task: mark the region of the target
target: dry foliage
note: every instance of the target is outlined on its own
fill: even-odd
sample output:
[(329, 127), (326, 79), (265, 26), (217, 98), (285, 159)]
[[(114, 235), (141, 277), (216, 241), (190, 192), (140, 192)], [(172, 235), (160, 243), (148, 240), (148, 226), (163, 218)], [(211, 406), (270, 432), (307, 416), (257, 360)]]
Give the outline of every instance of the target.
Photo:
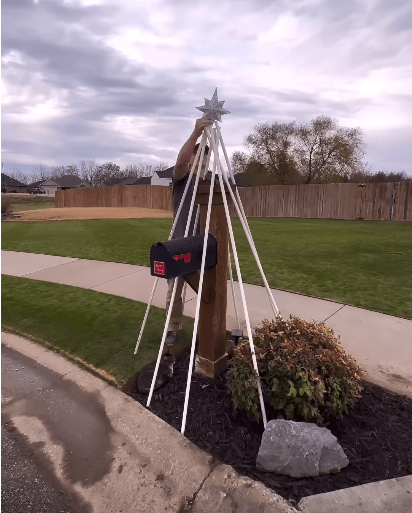
[[(255, 330), (254, 341), (262, 388), (266, 400), (277, 410), (284, 412), (289, 419), (301, 416), (306, 420), (322, 421), (331, 416), (342, 414), (361, 397), (362, 380), (366, 373), (351, 356), (346, 354), (339, 339), (335, 337), (332, 329), (319, 322), (308, 322), (292, 316), (290, 320), (280, 319), (274, 322), (265, 321)], [(230, 386), (237, 407), (246, 410), (253, 417), (258, 419), (260, 415), (257, 401), (256, 378), (254, 374), (250, 349), (247, 341), (243, 341), (236, 349), (231, 363)]]

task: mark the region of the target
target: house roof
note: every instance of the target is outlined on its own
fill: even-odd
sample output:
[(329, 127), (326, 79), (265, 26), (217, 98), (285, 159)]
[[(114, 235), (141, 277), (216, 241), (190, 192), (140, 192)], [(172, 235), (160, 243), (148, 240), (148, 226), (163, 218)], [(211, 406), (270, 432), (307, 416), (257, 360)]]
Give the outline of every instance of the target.
[(132, 176), (124, 179), (116, 183), (115, 185), (118, 186), (132, 185), (136, 182), (137, 178)]
[(1, 173), (1, 182), (6, 185), (9, 186), (18, 187), (22, 187), (22, 186), (26, 187), (27, 185), (15, 179), (10, 177), (7, 175), (3, 173)]
[(69, 187), (73, 188), (81, 186), (86, 186), (88, 185), (77, 176), (68, 174), (70, 175), (64, 175), (53, 180), (61, 187)]
[(159, 178), (168, 178), (172, 179), (173, 176), (174, 166), (162, 171), (155, 171)]
[(43, 179), (38, 181), (37, 181), (29, 184), (28, 187), (31, 188), (38, 187), (42, 185), (42, 184), (46, 182), (47, 181)]
[(53, 186), (58, 187), (59, 185), (56, 180), (48, 179), (50, 180), (45, 180), (41, 181), (40, 186)]
[(135, 181), (133, 185), (150, 185), (151, 183), (151, 177), (141, 177)]
[(151, 183), (151, 177), (142, 177), (138, 178), (134, 177), (129, 177), (115, 184), (116, 186), (137, 185), (150, 185)]

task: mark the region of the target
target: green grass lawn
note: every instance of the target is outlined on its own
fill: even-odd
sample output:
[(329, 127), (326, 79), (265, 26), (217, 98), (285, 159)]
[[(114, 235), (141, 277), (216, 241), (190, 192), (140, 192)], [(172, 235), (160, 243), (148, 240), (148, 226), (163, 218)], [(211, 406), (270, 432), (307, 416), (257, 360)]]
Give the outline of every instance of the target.
[(23, 196), (1, 195), (1, 203), (2, 205), (6, 202), (10, 203), (12, 207), (14, 212), (24, 211), (37, 209), (50, 208), (55, 208), (55, 198), (46, 196), (37, 196), (33, 195)]
[[(133, 376), (147, 364), (156, 360), (165, 323), (165, 311), (152, 306), (138, 354), (133, 354), (147, 305), (123, 298), (74, 287), (2, 275), (2, 330), (9, 331), (29, 337), (35, 341), (53, 348), (67, 356), (78, 358), (83, 362), (107, 373), (115, 378), (117, 386), (121, 387), (127, 379)], [(190, 346), (193, 328), (193, 319), (185, 318), (183, 331), (180, 337), (181, 343), (185, 346)]]
[[(405, 318), (412, 318), (412, 223), (295, 219), (251, 218), (249, 224), (270, 286), (312, 296), (329, 299)], [(171, 219), (154, 220), (129, 220), (11, 223), (4, 223), (2, 227), (2, 249), (148, 265), (150, 248), (154, 242), (167, 239), (171, 226)], [(234, 231), (240, 259), (242, 275), (245, 282), (262, 284), (261, 278), (240, 224), (238, 220), (234, 220)]]

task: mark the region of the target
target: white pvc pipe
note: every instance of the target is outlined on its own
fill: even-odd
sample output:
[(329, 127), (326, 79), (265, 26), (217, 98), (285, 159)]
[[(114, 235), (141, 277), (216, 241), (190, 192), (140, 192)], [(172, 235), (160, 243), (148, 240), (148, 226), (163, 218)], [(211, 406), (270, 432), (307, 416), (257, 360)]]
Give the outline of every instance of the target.
[(168, 326), (170, 321), (172, 310), (176, 293), (178, 280), (175, 277), (172, 295), (169, 305), (166, 321), (163, 333), (160, 347), (152, 381), (148, 398), (146, 407), (149, 407), (151, 400), (157, 375), (160, 362), (163, 353), (163, 349), (167, 333)]
[(218, 166), (218, 174), (221, 191), (223, 199), (226, 217), (229, 230), (231, 244), (233, 252), (240, 289), (246, 324), (252, 358), (253, 366), (258, 379), (257, 384), (260, 403), (264, 427), (266, 428), (267, 420), (265, 408), (257, 363), (255, 350), (248, 311), (240, 268), (237, 252), (229, 211), (226, 195), (225, 187), (223, 182), (221, 165), (213, 136), (212, 137), (212, 141), (213, 149)]
[[(182, 316), (184, 311), (185, 302), (187, 287), (187, 282), (185, 282), (184, 285), (182, 297)], [(195, 235), (196, 233), (199, 217), (200, 209), (198, 205), (198, 207), (195, 221), (192, 235)]]
[(189, 398), (194, 356), (196, 339), (198, 327), (199, 319), (200, 305), (203, 286), (204, 272), (208, 238), (209, 230), (214, 186), (216, 169), (216, 158), (214, 158), (214, 162), (210, 189), (209, 194), (208, 206), (206, 220), (204, 239), (199, 284), (198, 295), (197, 299), (195, 317), (192, 340), (190, 358), (187, 380), (186, 390), (183, 414), (181, 429), (181, 433), (184, 434), (187, 414), (188, 402)]
[[(280, 318), (279, 308), (278, 308), (262, 267), (251, 232), (236, 185), (233, 174), (220, 131), (218, 126), (219, 138), (223, 149), (227, 165), (235, 187), (237, 198), (235, 198), (227, 177), (225, 173), (223, 174), (234, 204), (243, 227), (257, 265), (262, 277), (275, 318)], [(219, 159), (219, 165), (221, 165)]]
[(153, 299), (157, 285), (159, 278), (160, 277), (156, 277), (154, 283), (149, 300), (144, 317), (139, 335), (134, 352), (134, 354), (137, 354), (145, 327), (149, 313)]
[[(147, 406), (149, 406), (157, 376), (161, 357), (162, 355), (168, 328), (174, 303), (177, 287), (178, 279), (175, 277), (172, 295), (170, 301), (166, 319), (165, 326), (163, 333), (160, 347), (152, 381), (150, 391), (148, 398)], [(195, 186), (194, 187), (191, 202), (188, 218), (186, 223), (185, 232), (185, 237), (186, 237), (190, 227), (191, 217), (193, 209), (196, 192), (199, 179), (199, 173), (196, 178)], [(198, 165), (198, 174), (201, 167), (204, 151), (205, 145), (203, 145), (201, 152), (201, 158)], [(206, 140), (205, 136), (203, 140)]]
[(234, 307), (238, 328), (240, 331), (240, 322), (237, 307), (237, 303), (235, 295), (234, 283), (233, 279), (232, 266), (231, 259), (230, 246), (228, 242), (228, 263), (230, 280), (232, 293)]
[(187, 193), (188, 189), (190, 185), (194, 170), (198, 162), (200, 156), (205, 147), (207, 138), (205, 133), (204, 133), (201, 140), (195, 159), (188, 178), (178, 210), (172, 226), (172, 229), (169, 236), (169, 241), (173, 234), (185, 200)]
[[(181, 212), (194, 171), (195, 167), (198, 163), (199, 157), (206, 144), (207, 137), (204, 132), (192, 167), (184, 190), (183, 195), (170, 232), (168, 240), (170, 240), (174, 233), (175, 228)], [(158, 283), (159, 277), (156, 277), (154, 283), (145, 314), (135, 349), (134, 354), (136, 354), (140, 345), (143, 334), (156, 289)], [(194, 195), (197, 189), (197, 188), (194, 188)], [(197, 186), (198, 180), (195, 185)]]

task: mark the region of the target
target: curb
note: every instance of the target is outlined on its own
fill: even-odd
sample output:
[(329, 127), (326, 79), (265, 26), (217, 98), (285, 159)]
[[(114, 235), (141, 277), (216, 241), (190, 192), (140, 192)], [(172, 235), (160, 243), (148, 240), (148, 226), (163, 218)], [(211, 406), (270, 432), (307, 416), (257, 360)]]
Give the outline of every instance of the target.
[(362, 513), (407, 513), (412, 511), (412, 476), (406, 476), (404, 477), (391, 479), (372, 483), (312, 496), (305, 497), (299, 502), (298, 507), (302, 513), (347, 513), (351, 512)]
[[(49, 349), (14, 334), (2, 332), (2, 344), (34, 361), (53, 372), (61, 380), (70, 382), (83, 391), (94, 394), (97, 400), (103, 407), (114, 432), (112, 443), (116, 446), (110, 472), (100, 481), (88, 487), (66, 482), (62, 469), (64, 465), (55, 444), (48, 434), (43, 434), (44, 450), (50, 455), (54, 454), (53, 463), (55, 473), (65, 486), (71, 487), (88, 502), (92, 504), (95, 511), (111, 513), (123, 511), (194, 513), (230, 513), (234, 511), (245, 513), (298, 513), (287, 501), (261, 483), (240, 475), (230, 466), (214, 462), (213, 457), (197, 447), (177, 431), (125, 394)], [(24, 432), (24, 428), (31, 423), (18, 421), (23, 418), (20, 411), (13, 420), (18, 429), (32, 442), (37, 441), (30, 432)], [(12, 401), (2, 409), (7, 410)], [(121, 477), (118, 468), (122, 468)]]

